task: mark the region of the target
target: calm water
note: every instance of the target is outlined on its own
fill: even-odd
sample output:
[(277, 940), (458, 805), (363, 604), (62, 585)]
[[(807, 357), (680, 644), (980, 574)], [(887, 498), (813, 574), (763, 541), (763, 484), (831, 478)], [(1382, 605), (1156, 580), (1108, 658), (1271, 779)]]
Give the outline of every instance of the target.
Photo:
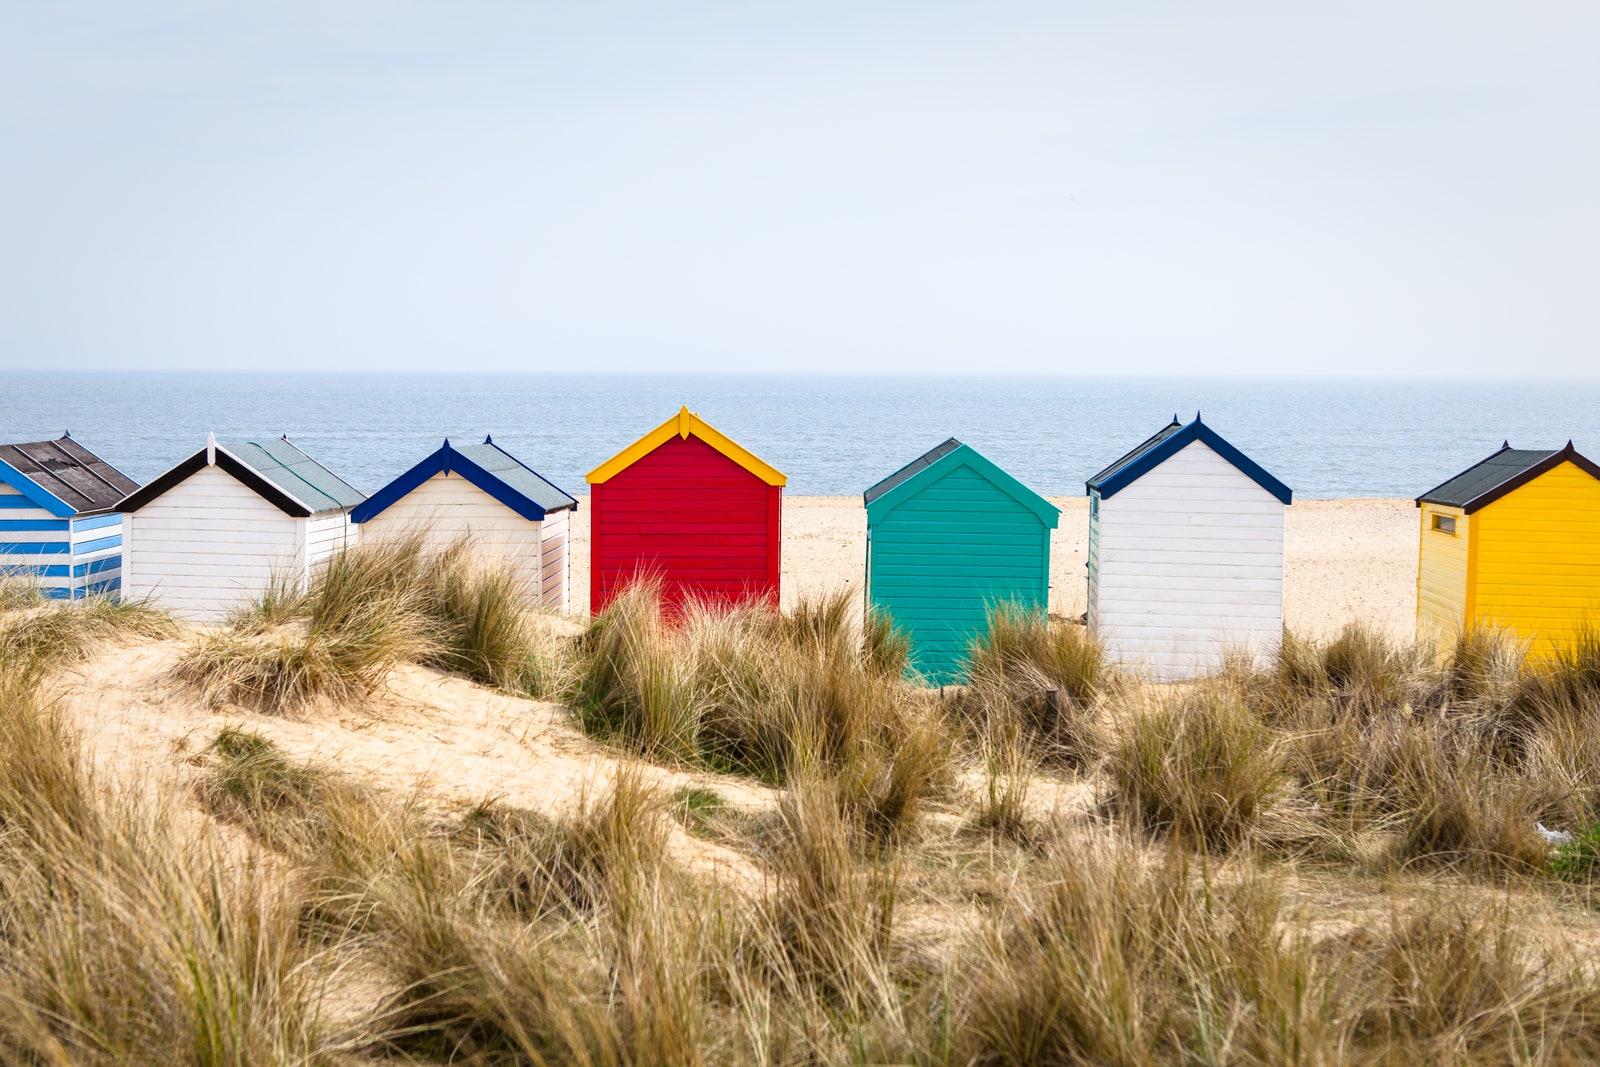
[(1507, 437), (1518, 447), (1560, 447), (1570, 436), (1581, 451), (1600, 458), (1600, 382), (1378, 381), (1198, 379), (515, 376), (6, 375), (0, 379), (0, 443), (57, 436), (65, 429), (136, 480), (147, 480), (201, 446), (208, 429), (222, 439), (288, 435), (306, 451), (365, 492), (371, 492), (430, 452), (445, 435), (465, 443), (487, 434), (568, 491), (582, 492), (584, 474), (685, 404), (789, 475), (791, 495), (853, 495), (949, 435), (963, 439), (1045, 495), (1080, 495), (1084, 479), (1178, 414), (1186, 422), (1199, 408), (1207, 422), (1293, 488), (1299, 497), (1414, 496), (1489, 453)]

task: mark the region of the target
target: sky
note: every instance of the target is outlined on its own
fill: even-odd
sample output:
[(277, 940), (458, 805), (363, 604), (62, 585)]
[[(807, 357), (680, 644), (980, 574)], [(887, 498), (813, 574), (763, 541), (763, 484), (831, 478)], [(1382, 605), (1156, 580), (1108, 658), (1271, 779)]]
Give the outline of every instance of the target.
[(532, 0), (0, 3), (0, 369), (586, 372), (789, 372), (1600, 377), (1600, 6), (1591, 2), (1055, 3), (539, 3)]

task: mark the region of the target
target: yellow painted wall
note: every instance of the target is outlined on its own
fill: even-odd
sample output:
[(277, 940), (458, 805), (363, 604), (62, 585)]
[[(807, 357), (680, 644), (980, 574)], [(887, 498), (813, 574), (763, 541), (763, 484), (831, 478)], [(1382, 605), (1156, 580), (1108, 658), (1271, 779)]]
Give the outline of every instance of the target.
[[(1451, 642), (1462, 629), (1468, 616), (1468, 564), (1469, 528), (1473, 520), (1458, 508), (1426, 503), (1419, 508), (1421, 532), (1418, 584), (1418, 636)], [(1434, 515), (1455, 517), (1456, 529), (1453, 534), (1432, 529)]]
[(1472, 561), (1475, 580), (1471, 595), (1471, 616), (1476, 624), (1507, 627), (1529, 642), (1532, 655), (1548, 654), (1585, 620), (1600, 626), (1600, 482), (1567, 461), (1472, 515)]

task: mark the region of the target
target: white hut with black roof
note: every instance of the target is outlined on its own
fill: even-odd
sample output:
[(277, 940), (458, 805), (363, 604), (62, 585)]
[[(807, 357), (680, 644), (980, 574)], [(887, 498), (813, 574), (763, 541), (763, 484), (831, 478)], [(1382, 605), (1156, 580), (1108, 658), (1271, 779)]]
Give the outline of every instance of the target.
[(476, 550), (508, 560), (521, 572), (544, 606), (565, 609), (570, 599), (569, 517), (577, 507), (577, 500), (494, 443), (490, 435), (480, 444), (453, 446), (447, 438), (441, 447), (352, 510), (352, 521), (361, 525), (364, 542), (419, 534), (431, 548), (440, 549), (462, 538), (468, 538)]
[(1292, 500), (1291, 490), (1202, 422), (1199, 415), (1184, 426), (1177, 419), (1086, 482), (1090, 503), (1088, 558), (1087, 623), (1113, 658), (1160, 682), (1186, 678), (1217, 668), (1230, 651), (1259, 655), (1282, 641), (1285, 508)]
[(91, 595), (116, 593), (121, 581), (123, 518), (115, 507), (126, 494), (137, 488), (136, 483), (66, 434), (59, 439), (0, 445), (0, 577), (18, 577), (35, 584), (43, 595), (53, 599), (79, 599)]
[(314, 568), (339, 549), (356, 543), (359, 528), (351, 524), (350, 511), (366, 497), (284, 439), (220, 444), (212, 436), (205, 447), (118, 503), (125, 522), (123, 590), (130, 595), (151, 599), (180, 616), (198, 621), (216, 621), (264, 594), (278, 578), (304, 585)]

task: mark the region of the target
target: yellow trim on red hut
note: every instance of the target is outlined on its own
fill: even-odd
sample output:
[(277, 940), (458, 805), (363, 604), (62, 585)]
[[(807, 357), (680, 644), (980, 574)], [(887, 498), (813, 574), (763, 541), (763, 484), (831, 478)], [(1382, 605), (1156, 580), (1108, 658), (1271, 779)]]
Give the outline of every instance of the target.
[(685, 438), (693, 435), (767, 484), (780, 487), (786, 485), (786, 476), (720, 432), (683, 406), (678, 413), (590, 472), (585, 478), (588, 484), (604, 483), (653, 451), (674, 436)]

